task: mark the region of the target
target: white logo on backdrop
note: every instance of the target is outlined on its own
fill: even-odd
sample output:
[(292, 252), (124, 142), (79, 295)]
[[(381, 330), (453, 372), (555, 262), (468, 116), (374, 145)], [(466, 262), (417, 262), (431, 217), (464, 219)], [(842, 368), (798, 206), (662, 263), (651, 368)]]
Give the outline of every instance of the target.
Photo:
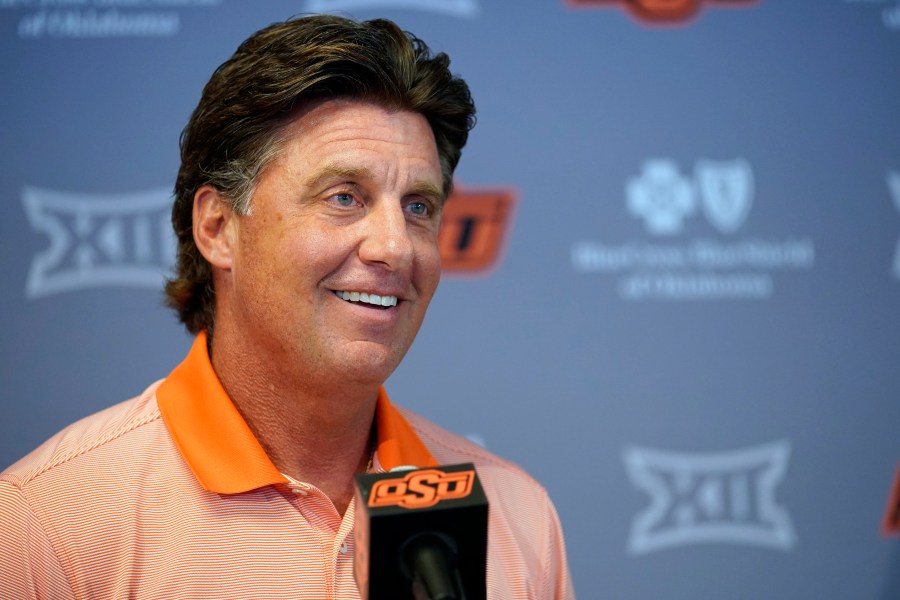
[(422, 10), (471, 18), (477, 16), (481, 11), (477, 0), (307, 0), (306, 9), (309, 12), (325, 13), (329, 12), (354, 10), (371, 8), (375, 9), (400, 8)]
[(627, 206), (630, 213), (635, 216), (644, 218), (647, 229), (650, 233), (658, 235), (674, 234), (681, 231), (683, 219), (697, 210), (692, 183), (680, 174), (674, 161), (661, 159), (647, 161), (644, 165), (640, 176), (629, 181), (626, 187)]
[(652, 159), (645, 162), (640, 176), (629, 181), (626, 187), (627, 206), (631, 214), (644, 219), (648, 232), (657, 235), (675, 234), (682, 231), (684, 219), (696, 213), (698, 198), (704, 214), (710, 223), (723, 233), (732, 233), (742, 226), (749, 212), (753, 197), (753, 174), (749, 163), (742, 159), (723, 161), (699, 160), (695, 168), (695, 178), (693, 182), (680, 173), (675, 161), (667, 159)]
[(638, 555), (676, 546), (703, 543), (718, 543), (752, 545), (788, 550), (796, 544), (796, 537), (788, 511), (776, 502), (775, 489), (785, 476), (791, 447), (786, 440), (750, 448), (716, 453), (687, 453), (632, 447), (624, 449), (623, 456), (629, 479), (634, 486), (650, 495), (651, 504), (633, 520), (627, 548), (631, 554)]
[(695, 169), (697, 183), (702, 201), (703, 212), (710, 223), (723, 233), (731, 234), (742, 226), (749, 212), (753, 197), (753, 176), (751, 167), (746, 160), (737, 159), (732, 161), (718, 162), (707, 160), (699, 160)]
[[(579, 241), (572, 245), (571, 261), (575, 271), (587, 273), (618, 274), (617, 291), (624, 300), (696, 300), (763, 299), (771, 297), (774, 289), (773, 272), (813, 268), (815, 253), (813, 242), (804, 236), (780, 241), (771, 241), (756, 237), (739, 237), (754, 204), (755, 189), (753, 168), (744, 158), (720, 161), (700, 159), (696, 162), (693, 178), (683, 175), (674, 160), (657, 158), (645, 161), (639, 176), (627, 180), (625, 188), (625, 203), (628, 213), (642, 220), (651, 240), (666, 238), (675, 241), (663, 244), (639, 239), (613, 245), (591, 241)], [(677, 236), (684, 233), (687, 222), (699, 212), (719, 234), (730, 237), (728, 241), (707, 237), (694, 237), (686, 243), (679, 243)]]
[(0, 9), (16, 9), (28, 11), (18, 22), (17, 31), (20, 38), (127, 38), (172, 37), (180, 31), (182, 10), (194, 8), (205, 9), (220, 5), (223, 0), (0, 0)]
[(51, 245), (33, 258), (26, 285), (26, 296), (32, 298), (79, 289), (102, 286), (135, 286), (160, 288), (164, 275), (174, 263), (175, 241), (170, 219), (171, 193), (165, 188), (136, 193), (100, 196), (55, 191), (26, 187), (22, 193), (22, 200), (29, 222), (35, 231), (47, 234)]
[[(900, 213), (900, 172), (889, 171), (887, 175), (887, 182), (894, 205)], [(898, 239), (894, 256), (892, 271), (895, 278), (900, 279), (900, 239)]]

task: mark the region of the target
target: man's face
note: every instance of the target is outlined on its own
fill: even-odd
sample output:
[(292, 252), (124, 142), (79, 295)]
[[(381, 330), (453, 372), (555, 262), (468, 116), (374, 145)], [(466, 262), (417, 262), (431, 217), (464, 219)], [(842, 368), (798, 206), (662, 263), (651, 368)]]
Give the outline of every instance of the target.
[(442, 175), (432, 131), (422, 115), (406, 112), (391, 112), (371, 104), (347, 100), (329, 100), (312, 105), (286, 128), (281, 154), (263, 170), (247, 215), (230, 219), (233, 252), (230, 270), (225, 274), (227, 311), (219, 317), (229, 319), (249, 345), (285, 368), (298, 367), (311, 383), (337, 381), (381, 384), (395, 369), (415, 338), (441, 275), (437, 238), (442, 201)]

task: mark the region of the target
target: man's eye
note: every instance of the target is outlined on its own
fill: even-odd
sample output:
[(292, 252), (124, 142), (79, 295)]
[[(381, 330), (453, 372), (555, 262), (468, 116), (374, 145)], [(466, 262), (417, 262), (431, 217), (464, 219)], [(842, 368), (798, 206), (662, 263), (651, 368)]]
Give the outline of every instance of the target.
[(349, 193), (339, 193), (332, 196), (335, 203), (340, 206), (345, 207), (350, 207), (354, 205), (355, 200), (353, 195)]
[(430, 212), (427, 204), (423, 202), (411, 202), (407, 207), (409, 211), (413, 214), (417, 216), (427, 216)]

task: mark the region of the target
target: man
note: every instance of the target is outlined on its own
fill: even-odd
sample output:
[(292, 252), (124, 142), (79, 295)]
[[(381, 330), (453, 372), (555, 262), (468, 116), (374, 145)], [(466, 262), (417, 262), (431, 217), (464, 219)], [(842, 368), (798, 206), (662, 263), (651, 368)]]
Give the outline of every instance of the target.
[(178, 276), (167, 285), (168, 299), (196, 340), (184, 363), (140, 396), (72, 425), (7, 470), (0, 480), (0, 598), (357, 598), (352, 571), (353, 475), (398, 467), (475, 462), (490, 502), (488, 589), (490, 598), (573, 598), (558, 518), (544, 490), (520, 469), (392, 404), (381, 386), (412, 344), (440, 278), (440, 260), (436, 244), (442, 205), (450, 192), (452, 176), (475, 116), (467, 85), (448, 71), (449, 60), (384, 20), (362, 23), (320, 15), (273, 25), (252, 36), (214, 73), (182, 137), (182, 164), (176, 183), (173, 221), (178, 239)]

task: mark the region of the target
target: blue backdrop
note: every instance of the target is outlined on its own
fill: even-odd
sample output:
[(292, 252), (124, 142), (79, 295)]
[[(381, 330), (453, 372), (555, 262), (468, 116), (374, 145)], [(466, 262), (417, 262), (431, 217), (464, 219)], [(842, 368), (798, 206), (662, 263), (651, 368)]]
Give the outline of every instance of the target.
[[(461, 194), (507, 199), (497, 214), (456, 212), (445, 248), (462, 252), (461, 267), (446, 274), (419, 339), (387, 386), (393, 399), (523, 465), (547, 486), (561, 515), (579, 598), (900, 598), (900, 545), (878, 532), (900, 448), (900, 2), (896, 0), (719, 0), (305, 0), (0, 0), (0, 114), (2, 118), (0, 300), (2, 327), (0, 463), (10, 464), (70, 421), (137, 394), (180, 362), (191, 341), (162, 303), (161, 285), (174, 253), (167, 223), (170, 191), (178, 165), (177, 139), (209, 75), (253, 30), (296, 13), (337, 10), (360, 18), (389, 17), (449, 55), (475, 95), (480, 118), (458, 171)], [(493, 243), (487, 268), (471, 272), (473, 254)]]

